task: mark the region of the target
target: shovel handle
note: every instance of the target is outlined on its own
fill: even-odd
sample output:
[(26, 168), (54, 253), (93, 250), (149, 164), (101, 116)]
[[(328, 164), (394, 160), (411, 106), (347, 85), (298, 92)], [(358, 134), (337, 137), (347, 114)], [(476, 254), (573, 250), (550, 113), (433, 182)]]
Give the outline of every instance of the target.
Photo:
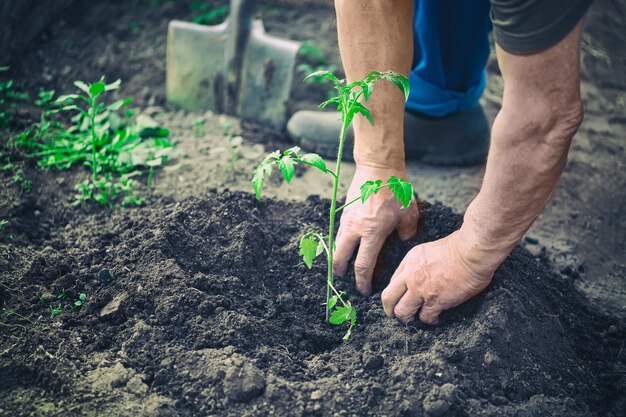
[(231, 0), (230, 5), (229, 20), (229, 24), (232, 25), (234, 33), (238, 36), (243, 33), (244, 34), (249, 32), (254, 15), (257, 9), (257, 0)]
[(224, 99), (224, 108), (226, 113), (231, 114), (236, 114), (239, 88), (243, 58), (247, 42), (250, 36), (253, 20), (257, 7), (257, 0), (231, 0), (230, 5), (230, 11), (228, 19), (228, 25), (230, 33), (230, 38), (227, 46), (226, 65), (226, 80), (227, 84)]

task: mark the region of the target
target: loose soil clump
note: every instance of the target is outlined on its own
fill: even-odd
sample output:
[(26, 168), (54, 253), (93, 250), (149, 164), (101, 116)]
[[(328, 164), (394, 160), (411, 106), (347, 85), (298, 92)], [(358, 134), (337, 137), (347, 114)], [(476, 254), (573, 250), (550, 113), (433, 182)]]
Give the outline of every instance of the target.
[[(26, 228), (14, 227), (17, 243), (1, 243), (0, 297), (7, 306), (36, 322), (32, 324), (16, 316), (4, 317), (0, 345), (0, 416), (96, 416), (256, 416), (260, 415), (371, 416), (617, 416), (626, 414), (626, 370), (623, 348), (626, 333), (609, 319), (589, 311), (572, 284), (553, 273), (546, 260), (518, 247), (499, 269), (491, 286), (477, 298), (443, 315), (441, 326), (403, 325), (384, 316), (379, 295), (406, 252), (416, 244), (441, 238), (459, 227), (460, 218), (441, 204), (426, 205), (418, 237), (406, 243), (390, 237), (381, 255), (376, 275), (378, 292), (372, 297), (350, 296), (360, 318), (349, 342), (341, 341), (344, 330), (324, 323), (324, 264), (320, 261), (309, 271), (297, 254), (299, 234), (312, 227), (323, 231), (329, 202), (313, 196), (301, 204), (269, 200), (259, 204), (251, 194), (227, 192), (176, 202), (164, 198), (132, 211), (80, 213), (59, 226), (50, 225), (44, 238), (30, 241)], [(85, 307), (49, 318), (48, 305), (62, 289), (70, 300), (87, 293)], [(350, 278), (336, 284), (355, 295)]]

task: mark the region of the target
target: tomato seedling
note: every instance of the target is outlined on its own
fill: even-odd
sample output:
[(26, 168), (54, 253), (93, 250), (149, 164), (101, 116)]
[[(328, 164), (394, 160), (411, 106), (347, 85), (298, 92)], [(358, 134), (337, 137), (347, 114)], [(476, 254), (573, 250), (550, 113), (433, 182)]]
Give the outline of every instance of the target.
[(392, 81), (408, 98), (409, 88), (408, 79), (403, 75), (392, 72), (370, 72), (366, 78), (348, 84), (328, 71), (318, 71), (311, 74), (306, 78), (317, 77), (330, 80), (339, 94), (321, 104), (321, 109), (333, 104), (341, 115), (342, 126), (338, 146), (337, 158), (334, 170), (329, 169), (319, 155), (312, 153), (302, 154), (299, 147), (294, 147), (283, 152), (277, 150), (268, 155), (255, 170), (252, 182), (256, 197), (260, 200), (265, 177), (271, 175), (273, 167), (277, 166), (288, 184), (293, 178), (296, 164), (301, 163), (312, 166), (333, 177), (333, 189), (329, 214), (328, 235), (315, 231), (308, 231), (300, 239), (299, 252), (308, 268), (312, 267), (313, 262), (321, 253), (326, 253), (327, 265), (326, 320), (335, 325), (348, 324), (348, 329), (344, 337), (345, 341), (349, 338), (357, 318), (356, 310), (345, 297), (345, 293), (335, 289), (332, 271), (335, 230), (335, 216), (348, 206), (359, 201), (363, 202), (383, 188), (389, 188), (404, 209), (409, 206), (413, 198), (413, 186), (403, 179), (392, 176), (384, 182), (380, 179), (367, 180), (360, 188), (360, 196), (337, 208), (337, 196), (346, 131), (356, 115), (361, 113), (373, 126), (374, 122), (370, 113), (363, 103), (368, 101), (373, 91), (375, 82), (382, 80)]

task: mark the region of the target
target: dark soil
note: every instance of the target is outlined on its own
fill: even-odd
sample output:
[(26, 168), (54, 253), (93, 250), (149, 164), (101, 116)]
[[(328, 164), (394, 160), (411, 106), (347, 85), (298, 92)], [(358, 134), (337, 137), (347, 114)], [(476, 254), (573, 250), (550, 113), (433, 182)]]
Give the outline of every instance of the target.
[[(626, 332), (623, 324), (592, 311), (571, 284), (575, 273), (555, 274), (546, 259), (518, 248), (500, 268), (492, 285), (479, 297), (444, 315), (440, 327), (405, 326), (384, 317), (378, 292), (371, 298), (357, 297), (350, 278), (339, 283), (359, 310), (358, 326), (348, 344), (341, 341), (344, 330), (323, 323), (324, 269), (321, 261), (309, 271), (297, 255), (298, 235), (312, 226), (323, 230), (328, 202), (311, 197), (303, 205), (274, 201), (257, 202), (250, 194), (216, 193), (181, 201), (155, 196), (141, 209), (112, 212), (94, 207), (82, 209), (71, 206), (73, 185), (89, 173), (77, 169), (66, 173), (36, 171), (31, 160), (24, 163), (25, 175), (34, 182), (30, 193), (22, 191), (7, 172), (0, 173), (0, 218), (11, 222), (0, 234), (0, 304), (35, 322), (4, 314), (0, 321), (0, 416), (300, 416), (626, 416)], [(70, 93), (74, 79), (93, 81), (105, 73), (110, 81), (120, 77), (124, 82), (120, 95), (133, 97), (143, 109), (164, 107), (164, 70), (166, 25), (171, 18), (190, 20), (189, 0), (165, 1), (151, 8), (151, 0), (81, 2), (62, 20), (51, 26), (7, 75), (35, 96), (39, 86)], [(622, 43), (612, 42), (623, 23), (625, 15), (598, 6), (589, 13), (589, 36), (583, 41), (583, 75), (599, 86), (588, 105), (587, 115), (618, 114), (623, 98), (623, 72), (612, 64), (623, 62)], [(264, 1), (263, 14), (268, 31), (297, 40), (311, 39), (323, 47), (331, 64), (338, 65), (332, 8)], [(415, 244), (440, 238), (458, 227), (459, 218), (440, 204), (425, 208), (423, 226), (417, 239), (404, 243), (392, 238), (385, 248), (377, 275), (381, 290), (406, 252)], [(322, 87), (295, 83), (289, 110), (314, 107), (324, 94)], [(259, 127), (245, 123), (245, 139), (268, 144), (285, 138)], [(85, 307), (50, 317), (49, 305), (73, 303), (81, 292), (87, 295)], [(38, 112), (21, 107), (11, 127), (14, 134), (39, 117)], [(621, 202), (612, 209), (602, 200), (576, 200), (578, 206), (593, 205), (593, 214), (622, 210)], [(579, 240), (586, 253), (603, 250), (600, 237)], [(594, 162), (607, 153), (594, 148), (584, 154)], [(588, 223), (584, 217), (562, 228), (569, 232)], [(584, 170), (578, 189), (590, 189)], [(623, 127), (624, 122), (615, 115), (612, 126)], [(624, 244), (616, 238), (615, 247), (623, 252)], [(605, 183), (619, 179), (619, 169)], [(462, 177), (455, 173), (456, 193)], [(202, 189), (202, 180), (190, 189)]]
[[(440, 327), (404, 326), (383, 316), (379, 294), (369, 298), (357, 297), (348, 280), (338, 284), (348, 291), (359, 312), (358, 326), (349, 343), (342, 342), (343, 330), (323, 322), (324, 270), (322, 261), (309, 271), (297, 255), (298, 236), (311, 226), (323, 230), (328, 202), (314, 197), (299, 205), (275, 201), (258, 202), (248, 193), (223, 193), (181, 202), (159, 201), (157, 206), (125, 212), (73, 216), (66, 227), (50, 227), (48, 239), (33, 245), (0, 245), (5, 273), (0, 296), (7, 305), (38, 323), (33, 325), (14, 316), (2, 322), (3, 336), (0, 346), (0, 416), (130, 415), (241, 415), (474, 416), (620, 416), (626, 414), (625, 332), (607, 319), (589, 312), (569, 281), (558, 278), (544, 260), (517, 248), (497, 272), (493, 283), (483, 295), (444, 315)], [(427, 206), (418, 239), (404, 243), (392, 238), (384, 251), (378, 277), (383, 286), (406, 252), (416, 244), (445, 236), (457, 228), (460, 218), (441, 205)], [(81, 311), (64, 311), (51, 320), (46, 305), (64, 288), (70, 301), (86, 292), (88, 301)], [(40, 303), (35, 294), (44, 294), (45, 303)]]

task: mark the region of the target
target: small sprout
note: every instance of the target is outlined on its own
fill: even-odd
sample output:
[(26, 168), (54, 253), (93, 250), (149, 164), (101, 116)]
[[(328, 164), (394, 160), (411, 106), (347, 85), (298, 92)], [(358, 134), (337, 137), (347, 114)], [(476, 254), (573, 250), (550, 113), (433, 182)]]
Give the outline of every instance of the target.
[(322, 103), (320, 107), (334, 106), (341, 113), (342, 127), (339, 140), (338, 153), (334, 171), (330, 170), (318, 154), (301, 154), (299, 147), (294, 147), (282, 153), (278, 150), (267, 155), (254, 171), (252, 183), (256, 197), (260, 200), (265, 178), (271, 175), (275, 165), (289, 184), (293, 178), (296, 164), (300, 163), (312, 166), (333, 177), (333, 191), (329, 216), (328, 235), (324, 236), (311, 230), (301, 237), (299, 245), (299, 253), (307, 267), (311, 269), (315, 259), (325, 251), (327, 260), (326, 295), (326, 320), (335, 325), (347, 324), (348, 328), (343, 340), (348, 340), (357, 321), (357, 310), (344, 298), (345, 294), (334, 287), (334, 278), (332, 273), (333, 253), (335, 233), (335, 215), (346, 207), (359, 201), (363, 202), (383, 188), (388, 188), (405, 209), (413, 201), (413, 190), (411, 184), (403, 179), (392, 176), (385, 182), (381, 179), (368, 180), (361, 187), (360, 196), (337, 208), (337, 197), (343, 148), (348, 127), (356, 115), (364, 116), (372, 125), (374, 121), (369, 111), (363, 103), (368, 101), (374, 89), (374, 84), (381, 80), (392, 81), (408, 98), (409, 88), (408, 79), (403, 75), (390, 72), (371, 72), (365, 79), (346, 84), (346, 80), (340, 80), (329, 70), (318, 70), (307, 76), (304, 81), (313, 79), (331, 81), (339, 94)]
[(200, 117), (193, 119), (192, 124), (194, 128), (194, 135), (197, 139), (206, 135), (206, 133), (205, 120), (201, 117)]
[(84, 305), (86, 298), (86, 294), (82, 293), (79, 296), (78, 300), (75, 300), (72, 305), (72, 309), (76, 309), (75, 310), (79, 309)]
[(52, 305), (49, 306), (50, 316), (52, 318), (53, 318), (58, 314), (62, 313), (64, 311), (63, 308), (62, 303), (59, 302), (56, 307)]

